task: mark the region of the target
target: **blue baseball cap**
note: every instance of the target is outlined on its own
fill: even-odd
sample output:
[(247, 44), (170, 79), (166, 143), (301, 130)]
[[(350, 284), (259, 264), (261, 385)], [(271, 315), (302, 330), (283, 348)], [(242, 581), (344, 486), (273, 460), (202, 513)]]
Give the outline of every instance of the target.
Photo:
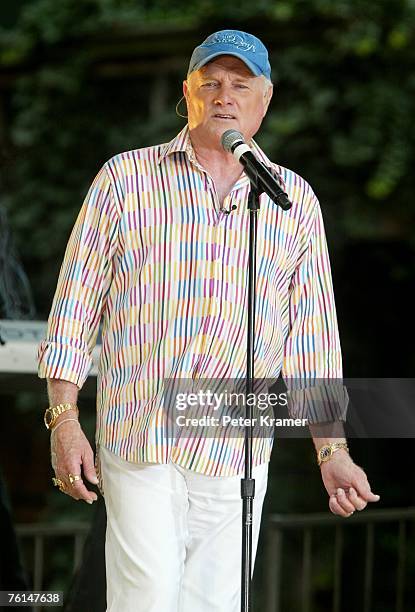
[(211, 35), (200, 45), (194, 49), (189, 64), (188, 75), (197, 70), (215, 58), (222, 55), (229, 55), (234, 56), (243, 61), (255, 76), (263, 75), (271, 81), (271, 67), (269, 62), (267, 49), (261, 41), (256, 37), (245, 32), (234, 30), (222, 30)]

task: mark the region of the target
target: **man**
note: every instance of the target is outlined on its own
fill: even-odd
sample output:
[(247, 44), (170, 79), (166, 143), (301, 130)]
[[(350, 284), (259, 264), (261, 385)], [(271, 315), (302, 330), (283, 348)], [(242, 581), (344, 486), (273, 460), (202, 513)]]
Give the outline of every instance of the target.
[[(83, 481), (97, 483), (92, 450), (78, 422), (77, 395), (88, 374), (99, 322), (103, 318), (97, 405), (97, 451), (108, 518), (106, 553), (109, 612), (239, 611), (241, 519), (240, 478), (243, 471), (243, 443), (242, 439), (171, 438), (163, 409), (163, 379), (240, 378), (245, 374), (246, 340), (247, 199), (250, 185), (239, 163), (221, 147), (221, 135), (230, 128), (240, 131), (248, 143), (258, 130), (267, 111), (273, 91), (267, 49), (251, 34), (227, 30), (212, 35), (193, 52), (183, 90), (188, 112), (188, 125), (168, 144), (119, 154), (104, 165), (91, 186), (69, 241), (49, 320), (47, 339), (39, 347), (40, 376), (47, 377), (50, 405), (46, 418), (52, 430), (52, 461), (59, 488), (74, 498), (92, 503), (96, 498)], [(287, 378), (341, 378), (341, 357), (327, 251), (319, 204), (309, 185), (295, 173), (271, 163), (254, 142), (250, 143), (258, 158), (277, 172), (293, 205), (289, 212), (280, 211), (268, 197), (262, 196), (258, 228), (258, 260), (255, 377), (275, 378), (281, 373)], [(364, 472), (351, 461), (344, 439), (316, 438), (317, 451), (323, 446), (321, 469), (331, 511), (344, 517), (378, 499), (371, 491)], [(255, 551), (272, 442), (255, 438), (253, 451), (256, 486), (253, 533)]]

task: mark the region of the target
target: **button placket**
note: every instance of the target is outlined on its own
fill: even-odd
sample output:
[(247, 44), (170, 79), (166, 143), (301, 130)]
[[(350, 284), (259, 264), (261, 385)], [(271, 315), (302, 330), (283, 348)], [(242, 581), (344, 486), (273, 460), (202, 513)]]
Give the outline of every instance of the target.
[[(210, 251), (210, 258), (208, 286), (208, 305), (202, 332), (202, 341), (199, 348), (199, 357), (193, 369), (193, 378), (197, 377), (201, 366), (201, 362), (205, 356), (205, 352), (208, 342), (211, 343), (214, 339), (213, 331), (218, 317), (220, 313), (220, 298), (223, 289), (222, 266), (220, 258), (220, 245), (223, 241), (224, 237), (224, 229), (223, 225), (215, 225), (212, 229), (212, 239)], [(219, 298), (215, 295), (217, 287), (219, 290)]]

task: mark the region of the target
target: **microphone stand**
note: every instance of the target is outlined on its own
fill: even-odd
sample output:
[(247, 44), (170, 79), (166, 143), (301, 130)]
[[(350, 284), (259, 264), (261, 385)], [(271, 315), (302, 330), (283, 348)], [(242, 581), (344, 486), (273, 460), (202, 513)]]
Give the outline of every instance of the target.
[(242, 518), (242, 552), (241, 575), (241, 612), (251, 612), (252, 531), (253, 503), (255, 492), (255, 481), (252, 477), (252, 470), (253, 416), (252, 403), (246, 399), (253, 397), (254, 387), (254, 362), (256, 271), (257, 223), (257, 214), (260, 207), (260, 195), (265, 192), (272, 201), (284, 210), (288, 210), (292, 206), (287, 195), (280, 186), (278, 176), (262, 162), (258, 160), (245, 142), (242, 134), (235, 130), (228, 130), (222, 134), (221, 142), (224, 149), (235, 157), (244, 168), (245, 173), (250, 181), (250, 191), (248, 197), (249, 223), (248, 297), (247, 338), (246, 384), (244, 435), (244, 476), (241, 480)]
[[(253, 438), (252, 417), (252, 407), (251, 402), (245, 402), (245, 417), (244, 438), (244, 453), (245, 467), (244, 476), (241, 480), (242, 518), (242, 562), (241, 585), (241, 612), (251, 612), (251, 580), (252, 558), (252, 533), (253, 501), (255, 494), (255, 481), (252, 477), (252, 442)], [(251, 179), (251, 188), (248, 198), (249, 222), (249, 249), (248, 272), (248, 306), (247, 339), (246, 388), (246, 399), (254, 391), (254, 345), (256, 281), (256, 256), (257, 234), (257, 215), (260, 205), (259, 198), (261, 193), (258, 189), (257, 184)]]
[[(252, 536), (253, 502), (255, 494), (255, 481), (252, 477), (252, 452), (253, 430), (252, 422), (253, 414), (251, 402), (245, 401), (244, 452), (244, 476), (241, 480), (242, 518), (242, 560), (241, 583), (241, 612), (251, 612), (251, 604)], [(251, 183), (251, 187), (248, 197), (249, 223), (248, 289), (247, 351), (246, 372), (246, 398), (253, 396), (249, 395), (254, 392), (254, 351), (255, 329), (256, 284), (257, 219), (260, 206), (259, 196), (265, 191), (263, 182), (260, 176), (248, 170), (247, 174)], [(271, 199), (284, 210), (288, 210), (291, 206), (286, 193), (279, 189)]]

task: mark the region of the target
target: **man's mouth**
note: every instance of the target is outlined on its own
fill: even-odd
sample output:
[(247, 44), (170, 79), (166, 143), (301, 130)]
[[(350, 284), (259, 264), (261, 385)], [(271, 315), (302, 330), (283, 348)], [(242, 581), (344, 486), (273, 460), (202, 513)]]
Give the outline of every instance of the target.
[(213, 115), (215, 118), (224, 119), (236, 119), (236, 117), (234, 115), (222, 113), (217, 113)]

